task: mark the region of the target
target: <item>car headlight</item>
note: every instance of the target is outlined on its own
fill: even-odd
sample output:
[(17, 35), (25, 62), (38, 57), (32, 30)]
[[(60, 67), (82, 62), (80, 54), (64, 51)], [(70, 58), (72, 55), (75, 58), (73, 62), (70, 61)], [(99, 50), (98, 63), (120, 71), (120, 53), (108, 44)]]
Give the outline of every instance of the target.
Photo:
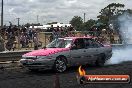
[(50, 56), (37, 56), (37, 59), (52, 59), (54, 57)]
[(37, 56), (22, 56), (23, 59), (37, 59)]

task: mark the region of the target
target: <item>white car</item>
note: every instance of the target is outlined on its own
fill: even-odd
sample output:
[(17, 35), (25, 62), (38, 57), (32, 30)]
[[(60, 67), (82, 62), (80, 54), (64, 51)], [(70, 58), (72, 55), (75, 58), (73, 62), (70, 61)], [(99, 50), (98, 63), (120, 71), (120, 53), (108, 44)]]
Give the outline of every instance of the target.
[(35, 50), (31, 52), (27, 53), (23, 55), (21, 60), (20, 61), (21, 64), (30, 70), (34, 70), (49, 69), (53, 69), (58, 72), (64, 72), (69, 66), (84, 65), (90, 63), (88, 64), (94, 63), (98, 66), (103, 66), (106, 60), (110, 59), (112, 55), (112, 50), (111, 46), (105, 46), (100, 43), (89, 37), (66, 37), (64, 38), (59, 38), (54, 40), (43, 49), (37, 50)]

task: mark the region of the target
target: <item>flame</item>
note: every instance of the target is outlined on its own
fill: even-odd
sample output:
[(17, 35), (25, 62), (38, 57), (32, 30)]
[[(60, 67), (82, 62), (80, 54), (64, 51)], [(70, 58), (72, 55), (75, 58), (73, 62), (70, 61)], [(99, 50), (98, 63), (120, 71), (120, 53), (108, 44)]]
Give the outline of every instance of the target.
[(78, 70), (79, 71), (79, 75), (82, 76), (84, 76), (86, 74), (85, 70), (81, 68), (81, 65)]

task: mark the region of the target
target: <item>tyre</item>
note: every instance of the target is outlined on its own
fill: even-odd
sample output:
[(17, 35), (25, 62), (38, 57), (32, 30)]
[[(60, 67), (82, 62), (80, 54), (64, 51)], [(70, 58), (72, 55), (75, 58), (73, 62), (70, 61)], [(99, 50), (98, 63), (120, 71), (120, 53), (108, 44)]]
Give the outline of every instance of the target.
[(62, 57), (59, 57), (55, 60), (53, 68), (56, 72), (60, 72), (60, 73), (65, 71), (67, 69), (67, 65), (66, 58), (61, 56)]
[(100, 55), (96, 61), (95, 65), (96, 63), (96, 66), (104, 66), (105, 62), (105, 56), (104, 55)]

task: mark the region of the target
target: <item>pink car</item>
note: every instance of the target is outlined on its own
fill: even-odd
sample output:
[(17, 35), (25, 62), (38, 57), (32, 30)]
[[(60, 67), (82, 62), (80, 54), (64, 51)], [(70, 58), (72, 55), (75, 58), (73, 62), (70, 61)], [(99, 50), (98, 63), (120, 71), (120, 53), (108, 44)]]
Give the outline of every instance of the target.
[(35, 50), (31, 52), (27, 53), (23, 55), (21, 61), (20, 59), (21, 64), (30, 70), (34, 70), (49, 69), (53, 69), (58, 72), (64, 72), (69, 66), (73, 66), (89, 64), (94, 63), (98, 66), (103, 66), (106, 60), (108, 60), (112, 55), (112, 48), (110, 47), (106, 47), (93, 39), (89, 37), (68, 37), (64, 38), (59, 38), (54, 40), (43, 49), (37, 50)]

